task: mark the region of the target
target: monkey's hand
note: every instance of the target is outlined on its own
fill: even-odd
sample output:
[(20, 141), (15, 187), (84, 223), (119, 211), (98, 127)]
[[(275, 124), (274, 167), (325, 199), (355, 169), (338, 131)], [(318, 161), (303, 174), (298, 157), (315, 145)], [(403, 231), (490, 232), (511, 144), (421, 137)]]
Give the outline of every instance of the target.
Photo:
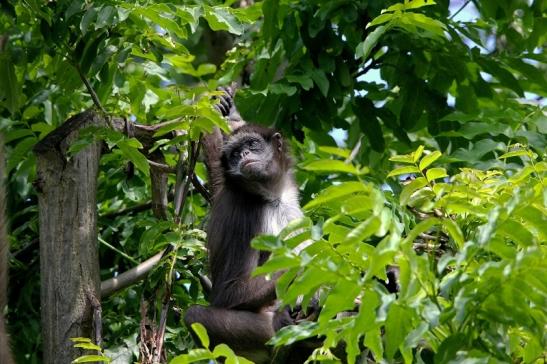
[(232, 83), (231, 85), (223, 87), (219, 87), (218, 90), (223, 92), (219, 97), (213, 97), (213, 99), (218, 99), (219, 101), (215, 106), (216, 109), (222, 116), (227, 118), (229, 124), (232, 131), (236, 129), (245, 124), (240, 115), (235, 105), (234, 100), (235, 93), (237, 89), (237, 83)]
[(316, 321), (319, 315), (321, 308), (319, 304), (319, 300), (314, 296), (310, 301), (305, 309), (302, 308), (301, 303), (301, 298), (299, 298), (300, 303), (298, 303), (296, 307), (292, 310), (291, 315), (296, 323), (303, 321)]

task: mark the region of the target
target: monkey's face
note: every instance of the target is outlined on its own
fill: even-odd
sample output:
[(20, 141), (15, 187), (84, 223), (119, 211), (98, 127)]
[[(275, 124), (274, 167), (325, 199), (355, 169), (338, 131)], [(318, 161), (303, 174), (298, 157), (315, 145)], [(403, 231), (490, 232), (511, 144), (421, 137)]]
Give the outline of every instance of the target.
[[(250, 183), (250, 189), (256, 189), (251, 185), (262, 184), (267, 184), (276, 181), (283, 171), (279, 162), (279, 154), (282, 144), (281, 134), (277, 133), (270, 136), (263, 136), (260, 134), (252, 132), (247, 132), (231, 136), (226, 142), (223, 149), (222, 163), (224, 168), (226, 178), (237, 182)], [(243, 185), (244, 188), (248, 187)]]

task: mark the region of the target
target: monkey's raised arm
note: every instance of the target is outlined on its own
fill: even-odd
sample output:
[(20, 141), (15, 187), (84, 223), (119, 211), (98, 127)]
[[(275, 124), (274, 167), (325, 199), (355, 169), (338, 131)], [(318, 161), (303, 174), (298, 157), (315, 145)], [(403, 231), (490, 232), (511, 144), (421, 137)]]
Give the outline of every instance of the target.
[[(208, 170), (211, 190), (213, 195), (217, 192), (219, 187), (222, 186), (223, 178), (220, 163), (222, 146), (224, 142), (224, 135), (218, 127), (215, 127), (212, 133), (203, 136), (201, 142), (204, 148), (205, 154), (205, 162)], [(229, 86), (218, 88), (224, 93), (218, 97), (219, 103), (214, 106), (222, 116), (227, 118), (231, 131), (236, 129), (245, 124), (238, 112), (233, 99), (237, 88), (235, 83)]]

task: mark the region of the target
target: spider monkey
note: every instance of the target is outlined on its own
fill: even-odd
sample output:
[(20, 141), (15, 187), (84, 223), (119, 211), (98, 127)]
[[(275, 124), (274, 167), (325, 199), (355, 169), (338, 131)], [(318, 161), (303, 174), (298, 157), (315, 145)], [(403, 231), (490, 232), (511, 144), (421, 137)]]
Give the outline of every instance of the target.
[(265, 344), (280, 327), (293, 323), (287, 309), (280, 310), (276, 301), (275, 282), (278, 275), (269, 280), (265, 276), (250, 277), (253, 270), (268, 259), (269, 253), (255, 250), (250, 245), (251, 239), (260, 234), (277, 234), (291, 221), (303, 216), (298, 199), (298, 189), (293, 176), (291, 159), (281, 134), (273, 129), (255, 125), (244, 124), (233, 104), (233, 88), (227, 88), (217, 108), (224, 116), (228, 116), (233, 132), (226, 137), (218, 129), (203, 139), (213, 196), (212, 208), (207, 231), (208, 236), (207, 243), (212, 286), (209, 297), (210, 307), (195, 305), (189, 308), (185, 316), (186, 326), (199, 322), (205, 326), (213, 345), (225, 343), (242, 355), (259, 362), (269, 359), (269, 352)]

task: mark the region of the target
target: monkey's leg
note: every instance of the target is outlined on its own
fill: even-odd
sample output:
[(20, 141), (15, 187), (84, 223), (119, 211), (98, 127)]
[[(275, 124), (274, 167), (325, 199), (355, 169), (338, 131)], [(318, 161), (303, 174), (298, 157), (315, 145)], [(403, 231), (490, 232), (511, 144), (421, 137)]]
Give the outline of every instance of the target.
[(213, 347), (221, 343), (225, 343), (233, 349), (240, 355), (244, 356), (257, 362), (261, 360), (259, 358), (269, 357), (269, 349), (265, 344), (274, 334), (272, 323), (273, 312), (262, 312), (258, 313), (240, 310), (233, 310), (216, 307), (208, 307), (196, 305), (190, 307), (187, 311), (184, 319), (185, 323), (189, 328), (192, 323), (201, 323), (207, 330), (212, 346)]

